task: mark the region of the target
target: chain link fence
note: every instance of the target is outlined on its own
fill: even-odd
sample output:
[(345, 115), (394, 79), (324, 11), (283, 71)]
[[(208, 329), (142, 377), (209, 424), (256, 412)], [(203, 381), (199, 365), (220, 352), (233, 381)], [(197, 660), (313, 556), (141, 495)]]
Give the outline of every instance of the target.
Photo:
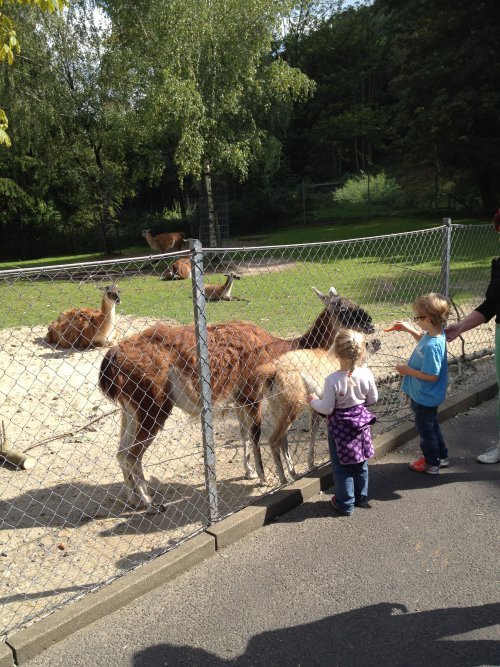
[[(222, 517), (227, 516), (279, 487), (284, 481), (328, 461), (325, 421), (312, 425), (301, 387), (306, 375), (313, 374), (318, 382), (331, 370), (325, 351), (323, 370), (287, 353), (293, 347), (328, 348), (336, 329), (352, 322), (381, 344), (369, 357), (380, 391), (375, 432), (388, 431), (409, 415), (394, 366), (407, 360), (415, 343), (410, 335), (383, 332), (395, 320), (411, 317), (414, 298), (429, 291), (447, 291), (453, 300), (452, 322), (482, 302), (497, 241), (490, 225), (461, 226), (446, 224), (432, 230), (338, 242), (271, 247), (203, 249), (196, 241), (189, 252), (53, 267), (0, 272), (0, 420), (3, 425), (0, 458), (0, 633), (10, 633), (174, 547)], [(450, 396), (494, 376), (492, 322), (471, 331), (449, 346)], [(161, 280), (168, 266), (182, 258), (187, 269), (172, 280)], [(278, 435), (286, 473), (268, 444)], [(310, 435), (317, 428), (314, 458), (310, 452)], [(287, 432), (290, 464), (282, 437)]]

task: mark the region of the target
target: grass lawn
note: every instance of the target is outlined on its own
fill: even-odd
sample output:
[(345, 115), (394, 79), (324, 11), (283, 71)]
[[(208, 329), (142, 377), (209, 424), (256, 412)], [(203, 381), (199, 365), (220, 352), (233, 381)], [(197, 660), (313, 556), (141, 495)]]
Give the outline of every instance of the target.
[[(207, 304), (208, 322), (218, 322), (233, 319), (249, 319), (280, 335), (301, 333), (320, 311), (321, 304), (311, 291), (312, 285), (325, 292), (333, 284), (340, 294), (346, 295), (364, 305), (376, 321), (385, 322), (408, 314), (412, 300), (419, 294), (439, 289), (441, 284), (441, 252), (443, 236), (440, 231), (372, 239), (365, 237), (435, 227), (434, 221), (390, 219), (343, 226), (329, 225), (303, 229), (282, 230), (266, 235), (265, 245), (339, 240), (350, 236), (356, 239), (348, 242), (308, 247), (226, 251), (221, 261), (252, 268), (252, 275), (245, 274), (234, 286), (233, 294), (246, 300)], [(106, 265), (110, 275), (91, 275), (92, 268), (87, 269), (89, 280), (81, 280), (81, 276), (72, 276), (70, 267), (64, 273), (64, 279), (50, 278), (56, 274), (0, 275), (0, 298), (3, 306), (0, 312), (0, 328), (6, 328), (47, 324), (63, 310), (80, 306), (98, 307), (101, 296), (94, 284), (118, 282), (123, 300), (117, 311), (126, 315), (188, 323), (192, 322), (191, 281), (161, 282), (158, 277), (165, 267), (161, 262), (140, 272), (139, 262), (131, 262)], [(489, 263), (496, 250), (494, 234), (484, 227), (469, 225), (454, 232), (452, 247), (451, 284), (455, 300), (470, 300), (483, 292), (488, 280)], [(206, 275), (206, 282), (223, 282), (222, 273)], [(36, 264), (64, 264), (59, 257)], [(244, 245), (254, 245), (247, 236)], [(279, 271), (269, 269), (278, 263)]]

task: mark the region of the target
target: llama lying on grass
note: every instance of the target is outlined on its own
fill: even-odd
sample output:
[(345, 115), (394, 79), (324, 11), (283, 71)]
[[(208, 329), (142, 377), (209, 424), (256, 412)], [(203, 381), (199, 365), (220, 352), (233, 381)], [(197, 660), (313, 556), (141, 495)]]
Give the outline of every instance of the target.
[[(276, 420), (269, 442), (275, 465), (281, 483), (287, 482), (280, 454), (282, 454), (290, 477), (295, 479), (296, 473), (289, 452), (288, 433), (293, 423), (304, 411), (308, 411), (310, 416), (310, 436), (307, 462), (309, 471), (314, 468), (314, 454), (316, 437), (322, 418), (320, 414), (310, 408), (307, 398), (311, 394), (322, 396), (325, 378), (340, 368), (333, 350), (311, 349), (309, 350), (294, 350), (283, 355), (271, 363), (260, 368), (259, 374), (263, 382), (264, 395), (268, 400), (271, 413)], [(368, 352), (376, 352), (380, 347), (380, 340), (372, 340), (367, 345)]]
[[(164, 509), (161, 503), (153, 503), (142, 469), (142, 458), (175, 406), (192, 415), (200, 414), (201, 405), (195, 332), (193, 326), (170, 327), (160, 323), (121, 341), (107, 352), (101, 364), (98, 384), (102, 392), (110, 399), (118, 403), (122, 409), (120, 442), (117, 456), (123, 475), (129, 504), (135, 507), (145, 505), (152, 510)], [(332, 346), (336, 331), (342, 327), (351, 328), (367, 333), (374, 333), (372, 318), (358, 305), (338, 295), (332, 286), (328, 294), (314, 290), (324, 305), (323, 310), (309, 330), (302, 336), (292, 339), (279, 338), (250, 322), (236, 321), (207, 326), (207, 341), (209, 353), (212, 400), (214, 405), (223, 405), (230, 400), (236, 404), (241, 437), (243, 442), (245, 474), (249, 479), (256, 476), (250, 463), (247, 445), (250, 440), (258, 476), (262, 484), (267, 484), (262, 464), (260, 448), (263, 390), (258, 368), (293, 350), (317, 348), (328, 349)]]
[(180, 257), (173, 262), (167, 270), (165, 270), (161, 277), (162, 280), (178, 280), (187, 279), (191, 277), (191, 259), (188, 257)]
[(207, 301), (226, 301), (237, 300), (237, 298), (231, 296), (231, 292), (234, 280), (241, 280), (240, 276), (234, 273), (224, 274), (227, 280), (221, 285), (205, 285), (204, 292), (205, 290), (205, 296)]
[(90, 347), (112, 345), (116, 334), (115, 323), (115, 313), (116, 305), (120, 303), (119, 291), (115, 285), (111, 285), (102, 288), (103, 294), (101, 305), (101, 310), (90, 308), (71, 309), (62, 313), (49, 326), (45, 340), (49, 343), (64, 348), (86, 349)]

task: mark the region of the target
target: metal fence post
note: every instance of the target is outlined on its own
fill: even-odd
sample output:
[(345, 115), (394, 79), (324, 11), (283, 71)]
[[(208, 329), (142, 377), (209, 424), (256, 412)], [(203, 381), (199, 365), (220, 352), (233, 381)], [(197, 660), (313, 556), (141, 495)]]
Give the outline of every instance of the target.
[(203, 251), (201, 242), (196, 239), (190, 239), (193, 303), (199, 374), (200, 378), (201, 420), (204, 461), (205, 483), (208, 495), (209, 513), (208, 518), (211, 524), (220, 518), (218, 503), (215, 448), (212, 417), (212, 404), (207, 329), (206, 306), (204, 288)]
[(443, 223), (444, 227), (443, 234), (442, 255), (441, 260), (441, 291), (444, 296), (449, 297), (450, 287), (450, 272), (451, 250), (451, 244), (452, 222), (450, 218), (443, 218)]

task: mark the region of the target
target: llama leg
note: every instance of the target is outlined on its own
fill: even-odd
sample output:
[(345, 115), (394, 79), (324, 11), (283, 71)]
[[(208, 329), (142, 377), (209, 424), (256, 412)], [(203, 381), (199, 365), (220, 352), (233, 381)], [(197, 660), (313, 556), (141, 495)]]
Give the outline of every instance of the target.
[(288, 472), (293, 479), (297, 478), (297, 473), (295, 469), (290, 455), (288, 439), (287, 434), (285, 434), (282, 439), (281, 444), (281, 449), (285, 462)]
[(148, 490), (148, 486), (145, 479), (142, 464), (142, 458), (145, 452), (154, 439), (154, 435), (144, 429), (140, 429), (137, 434), (136, 442), (129, 451), (128, 463), (129, 463), (134, 483), (134, 494), (140, 498), (141, 504), (145, 505), (148, 513), (154, 513), (158, 511), (164, 511), (165, 507), (154, 502)]
[(314, 469), (315, 463), (314, 465), (315, 442), (320, 423), (321, 416), (315, 410), (311, 410), (310, 421), (310, 438), (308, 456), (308, 470), (310, 471)]
[(133, 507), (138, 508), (144, 505), (149, 508), (154, 505), (152, 499), (148, 492), (142, 467), (142, 456), (153, 440), (154, 434), (147, 432), (139, 425), (135, 412), (127, 405), (122, 411), (122, 433), (117, 458), (122, 471), (127, 492), (127, 503)]
[(133, 444), (135, 439), (135, 435), (138, 425), (134, 411), (127, 406), (122, 406), (121, 421), (121, 429), (120, 442), (117, 454), (117, 459), (123, 474), (126, 497), (126, 504), (135, 507), (139, 504), (140, 498), (135, 494), (134, 487), (134, 478), (129, 464), (128, 453)]
[(250, 452), (248, 448), (248, 444), (250, 436), (250, 423), (245, 411), (241, 408), (237, 408), (237, 412), (238, 422), (239, 422), (240, 434), (243, 445), (243, 460), (245, 475), (246, 479), (254, 479), (258, 477), (256, 472), (251, 463), (250, 456)]
[(281, 484), (287, 484), (288, 480), (285, 475), (282, 463), (280, 454), (281, 444), (279, 440), (270, 440), (270, 446), (271, 452), (274, 462), (277, 475)]
[(297, 475), (290, 456), (288, 439), (287, 435), (290, 427), (297, 417), (299, 413), (289, 404), (279, 406), (274, 403), (274, 408), (281, 413), (274, 431), (270, 439), (270, 444), (277, 473), (281, 483), (286, 483), (286, 479), (283, 468), (280, 453), (282, 453), (288, 472), (293, 479)]
[(262, 485), (267, 485), (267, 481), (263, 467), (260, 447), (261, 429), (261, 418), (262, 408), (260, 402), (255, 402), (247, 407), (248, 412), (248, 416), (250, 420), (250, 426), (251, 444), (255, 462), (256, 470), (259, 478)]

